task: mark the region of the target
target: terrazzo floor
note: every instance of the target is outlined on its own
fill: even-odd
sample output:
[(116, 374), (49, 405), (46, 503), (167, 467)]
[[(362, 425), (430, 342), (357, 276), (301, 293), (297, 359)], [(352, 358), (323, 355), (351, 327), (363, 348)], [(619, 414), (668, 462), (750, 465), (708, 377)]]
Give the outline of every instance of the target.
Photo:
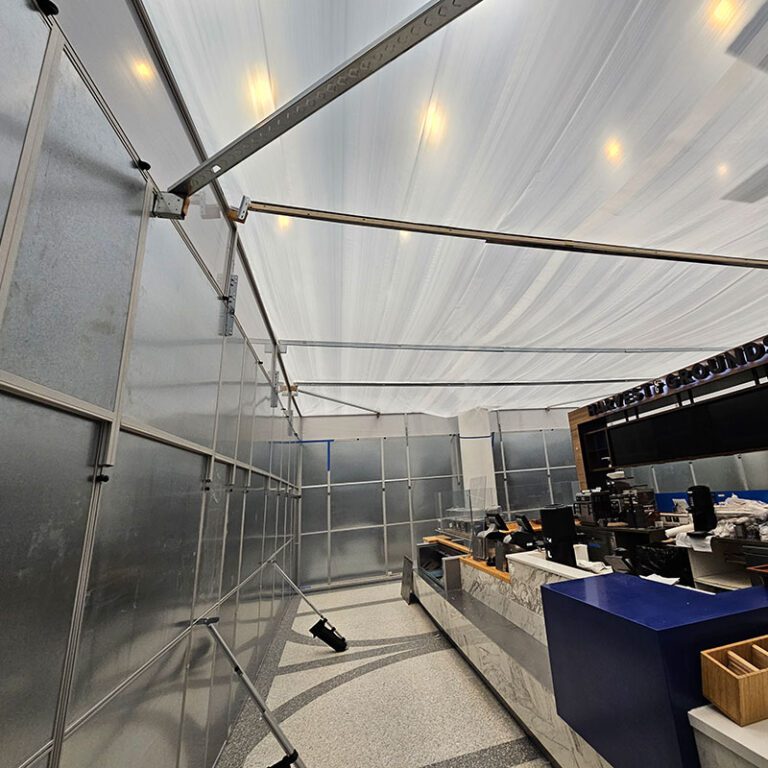
[[(400, 597), (400, 583), (392, 583), (319, 593), (311, 599), (348, 640), (349, 650), (338, 655), (310, 636), (307, 630), (317, 619), (304, 603), (293, 602), (255, 682), (308, 768), (507, 768), (547, 768), (548, 762), (434, 625), (419, 604), (407, 605)], [(244, 707), (216, 768), (266, 768), (282, 758), (282, 752), (250, 702)]]

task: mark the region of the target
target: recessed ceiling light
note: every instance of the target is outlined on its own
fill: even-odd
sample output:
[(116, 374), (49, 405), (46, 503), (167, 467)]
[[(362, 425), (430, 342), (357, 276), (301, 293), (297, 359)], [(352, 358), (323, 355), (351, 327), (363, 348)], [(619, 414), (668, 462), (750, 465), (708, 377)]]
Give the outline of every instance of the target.
[(442, 140), (444, 134), (446, 121), (444, 112), (442, 108), (436, 101), (432, 100), (427, 107), (424, 113), (422, 123), (422, 130), (424, 138), (428, 143), (437, 144)]
[(620, 142), (615, 138), (611, 138), (606, 143), (604, 147), (605, 155), (609, 162), (616, 165), (620, 163), (623, 157), (623, 148)]
[(132, 64), (132, 70), (134, 74), (139, 80), (148, 81), (153, 79), (155, 74), (152, 65), (144, 60), (136, 59)]

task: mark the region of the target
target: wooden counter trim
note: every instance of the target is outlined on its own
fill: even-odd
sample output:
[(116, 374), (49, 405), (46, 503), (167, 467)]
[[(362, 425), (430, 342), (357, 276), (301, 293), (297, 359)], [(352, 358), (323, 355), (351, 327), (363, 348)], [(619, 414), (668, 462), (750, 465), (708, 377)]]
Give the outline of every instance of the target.
[(476, 560), (471, 557), (469, 554), (468, 556), (461, 558), (461, 562), (475, 568), (500, 580), (510, 583), (510, 577), (508, 572), (500, 571), (494, 567), (488, 566), (485, 562)]
[(471, 553), (471, 548), (453, 541), (445, 536), (436, 535), (434, 536), (423, 537), (423, 541), (426, 543), (438, 543), (456, 550), (465, 554)]

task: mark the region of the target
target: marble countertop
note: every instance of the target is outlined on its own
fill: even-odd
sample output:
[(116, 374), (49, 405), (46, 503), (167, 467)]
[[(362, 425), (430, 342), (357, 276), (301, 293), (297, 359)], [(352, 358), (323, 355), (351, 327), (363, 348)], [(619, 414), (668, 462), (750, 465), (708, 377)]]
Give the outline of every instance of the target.
[(580, 579), (600, 575), (576, 567), (568, 566), (548, 560), (544, 552), (537, 551), (535, 552), (528, 552), (506, 555), (508, 561), (523, 564), (533, 568), (551, 573), (567, 579)]
[(707, 705), (692, 710), (688, 713), (689, 721), (694, 729), (702, 733), (745, 760), (750, 764), (762, 768), (768, 768), (768, 720), (764, 720), (742, 728), (724, 715), (711, 705)]

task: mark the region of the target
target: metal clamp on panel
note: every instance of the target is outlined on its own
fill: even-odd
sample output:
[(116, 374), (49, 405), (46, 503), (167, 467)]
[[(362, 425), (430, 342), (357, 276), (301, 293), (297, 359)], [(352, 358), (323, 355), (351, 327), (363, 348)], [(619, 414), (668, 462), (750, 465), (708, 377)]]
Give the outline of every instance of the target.
[(223, 336), (233, 336), (236, 303), (238, 280), (238, 276), (234, 274), (230, 276), (228, 293), (223, 299), (225, 308), (224, 321), (224, 325)]

